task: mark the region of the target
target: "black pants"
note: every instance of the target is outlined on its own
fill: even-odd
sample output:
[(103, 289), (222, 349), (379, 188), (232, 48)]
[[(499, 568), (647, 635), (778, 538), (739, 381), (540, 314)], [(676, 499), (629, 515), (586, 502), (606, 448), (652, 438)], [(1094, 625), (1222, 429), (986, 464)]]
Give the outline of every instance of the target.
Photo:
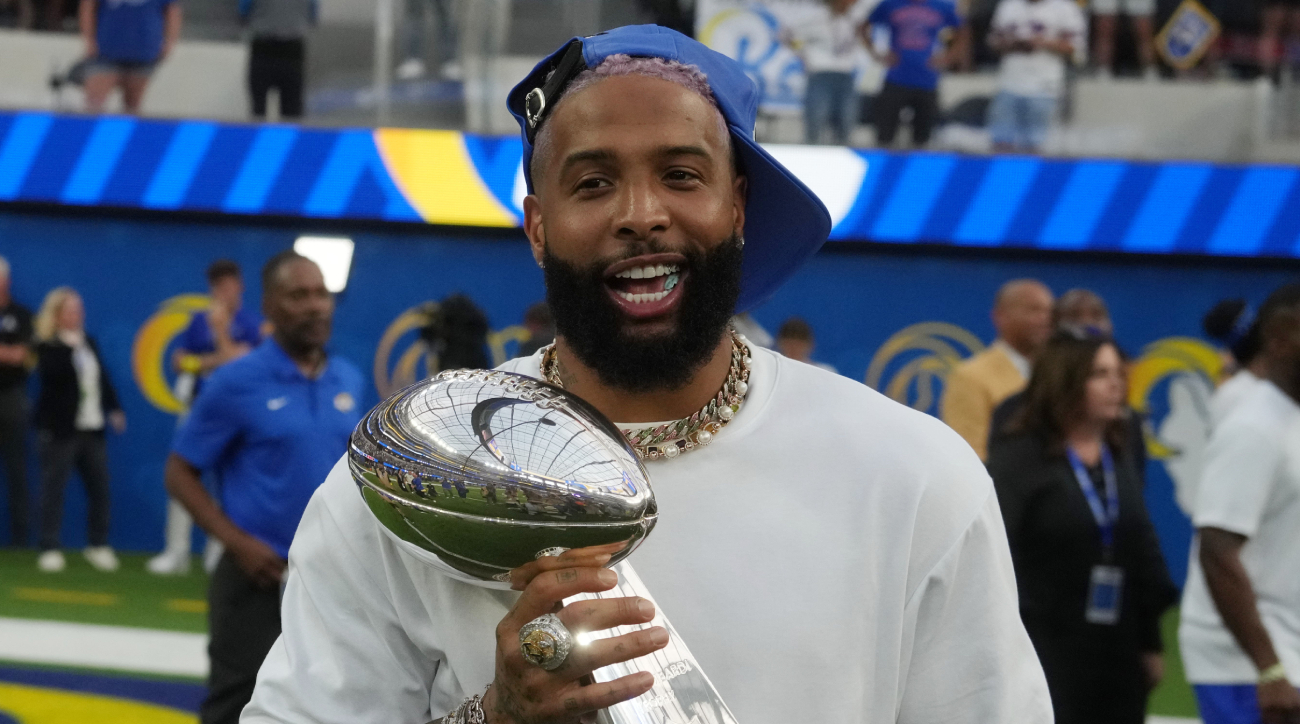
[(0, 392), (0, 455), (3, 459), (3, 466), (8, 485), (8, 496), (11, 527), (11, 545), (24, 547), (29, 545), (29, 524), (30, 520), (29, 499), (26, 472), (28, 427), (27, 423), (28, 407), (26, 395), (22, 385), (17, 385), (10, 389)]
[(40, 545), (43, 550), (60, 549), (60, 532), (63, 515), (64, 490), (74, 467), (81, 477), (88, 499), (88, 530), (89, 546), (108, 545), (109, 511), (109, 473), (104, 431), (78, 431), (67, 437), (55, 437), (45, 430), (37, 435), (41, 470), (41, 518)]
[(937, 91), (886, 83), (874, 102), (875, 112), (876, 138), (879, 145), (893, 145), (900, 123), (900, 113), (902, 109), (910, 107), (913, 111), (912, 124), (912, 141), (914, 146), (918, 147), (926, 145), (930, 139), (937, 115)]
[(300, 118), (303, 113), (305, 42), (301, 39), (284, 39), (268, 37), (254, 37), (251, 42), (248, 80), (254, 116), (264, 118), (266, 114), (267, 94), (272, 87), (278, 89), (280, 114), (282, 118)]
[(281, 631), (279, 587), (261, 588), (240, 569), (233, 556), (227, 551), (220, 560), (210, 580), (208, 597), (210, 640), (208, 648), (210, 667), (207, 695), (200, 708), (200, 724), (237, 724), (241, 712), (251, 699), (258, 670)]

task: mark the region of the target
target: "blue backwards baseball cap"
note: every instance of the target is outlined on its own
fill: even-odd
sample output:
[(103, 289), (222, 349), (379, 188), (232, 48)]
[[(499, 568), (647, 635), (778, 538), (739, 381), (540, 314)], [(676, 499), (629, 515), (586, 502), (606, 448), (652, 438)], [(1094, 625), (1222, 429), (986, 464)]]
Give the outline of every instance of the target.
[(536, 66), (508, 95), (508, 107), (520, 124), (524, 147), (523, 168), (529, 192), (534, 192), (530, 166), (535, 138), (547, 116), (554, 109), (569, 83), (584, 70), (594, 68), (611, 55), (624, 54), (636, 57), (655, 57), (697, 67), (706, 77), (730, 131), (742, 169), (748, 180), (741, 291), (736, 311), (747, 310), (769, 298), (827, 238), (832, 227), (830, 215), (817, 196), (754, 141), (753, 132), (759, 96), (757, 87), (737, 62), (676, 31), (654, 25), (624, 26), (592, 37), (574, 38)]

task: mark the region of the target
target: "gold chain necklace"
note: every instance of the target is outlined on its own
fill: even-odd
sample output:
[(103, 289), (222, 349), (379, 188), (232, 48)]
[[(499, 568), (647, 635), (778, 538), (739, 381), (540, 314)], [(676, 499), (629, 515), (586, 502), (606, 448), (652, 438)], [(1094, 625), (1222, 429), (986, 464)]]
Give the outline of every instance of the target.
[[(728, 329), (732, 342), (731, 362), (727, 378), (715, 397), (697, 412), (686, 418), (656, 426), (620, 430), (642, 460), (673, 459), (681, 454), (706, 445), (733, 419), (743, 403), (748, 391), (752, 356), (746, 340), (733, 330)], [(563, 389), (564, 385), (559, 376), (555, 346), (553, 342), (542, 351), (541, 370), (545, 381)]]

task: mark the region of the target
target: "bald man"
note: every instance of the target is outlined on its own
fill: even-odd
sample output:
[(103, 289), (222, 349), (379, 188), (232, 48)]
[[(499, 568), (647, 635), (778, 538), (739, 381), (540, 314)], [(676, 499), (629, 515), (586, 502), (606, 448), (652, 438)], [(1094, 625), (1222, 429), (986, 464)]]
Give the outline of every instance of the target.
[(1052, 331), (1053, 295), (1049, 288), (1038, 280), (1020, 279), (1007, 282), (998, 290), (991, 315), (998, 337), (988, 348), (956, 367), (949, 375), (941, 403), (941, 418), (972, 446), (982, 460), (986, 460), (992, 412), (1001, 402), (1024, 388), (1029, 378), (1032, 362)]

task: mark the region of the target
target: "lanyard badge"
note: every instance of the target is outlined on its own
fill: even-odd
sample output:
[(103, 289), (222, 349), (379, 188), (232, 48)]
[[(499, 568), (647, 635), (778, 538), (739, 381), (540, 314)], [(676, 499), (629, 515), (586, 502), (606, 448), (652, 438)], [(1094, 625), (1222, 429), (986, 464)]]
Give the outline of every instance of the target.
[(1114, 625), (1118, 623), (1120, 615), (1124, 573), (1123, 569), (1113, 564), (1115, 530), (1119, 516), (1118, 486), (1113, 459), (1108, 449), (1103, 446), (1101, 459), (1103, 472), (1105, 501), (1099, 495), (1085, 467), (1073, 450), (1067, 450), (1069, 461), (1095, 521), (1099, 529), (1103, 550), (1103, 563), (1092, 566), (1085, 615), (1085, 621), (1093, 624)]

